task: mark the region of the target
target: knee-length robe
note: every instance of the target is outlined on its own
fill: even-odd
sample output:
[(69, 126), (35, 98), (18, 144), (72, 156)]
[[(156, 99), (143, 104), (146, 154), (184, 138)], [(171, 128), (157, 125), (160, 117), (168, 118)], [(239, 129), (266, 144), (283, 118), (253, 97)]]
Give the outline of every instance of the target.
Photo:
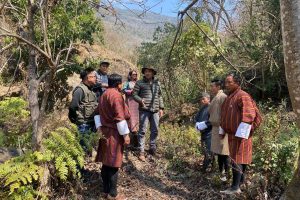
[(229, 155), (228, 137), (227, 133), (223, 139), (219, 135), (219, 130), (221, 115), (221, 107), (223, 103), (227, 96), (221, 89), (217, 94), (212, 100), (209, 106), (209, 112), (210, 116), (209, 120), (212, 126), (211, 151), (213, 151), (211, 152), (221, 155)]
[(134, 99), (132, 94), (134, 86), (135, 86), (136, 82), (134, 81), (128, 81), (124, 84), (123, 91), (126, 96), (126, 102), (129, 108), (130, 116), (130, 131), (133, 132), (138, 132), (139, 124), (139, 103), (137, 103)]
[(102, 125), (101, 129), (103, 137), (99, 140), (99, 144), (96, 159), (97, 162), (101, 162), (107, 166), (119, 168), (122, 164), (124, 145), (124, 141), (123, 136), (120, 135), (117, 129), (117, 123), (124, 120), (129, 120), (130, 116), (127, 105), (125, 103), (121, 93), (115, 88), (109, 88), (100, 98), (98, 108), (101, 120)]
[[(238, 164), (250, 164), (252, 161), (252, 134), (254, 130), (253, 122), (254, 122), (256, 115), (256, 106), (253, 101), (251, 96), (247, 93), (239, 88), (228, 96), (223, 103), (221, 110), (221, 126), (228, 135), (229, 148), (230, 156), (233, 161)], [(241, 122), (244, 122), (252, 125), (251, 132), (249, 138), (247, 139), (240, 138), (235, 136), (238, 127)]]

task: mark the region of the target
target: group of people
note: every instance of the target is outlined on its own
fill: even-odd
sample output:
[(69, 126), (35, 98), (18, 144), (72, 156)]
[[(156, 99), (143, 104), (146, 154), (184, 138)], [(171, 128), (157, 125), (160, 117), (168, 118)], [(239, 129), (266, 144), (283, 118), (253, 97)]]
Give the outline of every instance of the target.
[[(98, 132), (100, 136), (96, 157), (96, 161), (102, 163), (101, 174), (103, 185), (103, 197), (109, 199), (115, 199), (120, 200), (125, 198), (122, 194), (118, 194), (117, 190), (118, 170), (122, 164), (124, 147), (129, 145), (139, 150), (139, 160), (145, 162), (145, 134), (150, 123), (150, 135), (149, 154), (154, 156), (156, 153), (156, 141), (158, 134), (159, 120), (163, 114), (164, 106), (160, 83), (155, 76), (157, 72), (153, 67), (147, 66), (142, 68), (143, 79), (138, 80), (138, 74), (136, 70), (131, 70), (128, 76), (128, 80), (123, 85), (122, 76), (118, 74), (112, 74), (108, 75), (108, 71), (110, 64), (108, 61), (100, 61), (99, 68), (96, 72), (93, 68), (86, 68), (80, 73), (81, 83), (74, 89), (71, 103), (69, 107), (69, 120), (77, 125), (79, 133), (83, 135), (93, 132)], [(81, 140), (80, 143), (85, 151), (90, 154), (84, 140)]]
[(254, 131), (260, 124), (262, 120), (258, 109), (252, 97), (246, 92), (242, 90), (240, 86), (241, 82), (239, 74), (231, 73), (226, 76), (225, 83), (225, 93), (222, 89), (223, 81), (215, 79), (211, 81), (210, 91), (213, 98), (210, 103), (210, 95), (207, 93), (202, 93), (200, 101), (201, 105), (200, 109), (195, 118), (196, 124), (196, 128), (201, 134), (201, 144), (204, 154), (204, 159), (202, 169), (205, 173), (210, 165), (214, 165), (214, 157), (217, 156), (217, 159), (222, 181), (226, 181), (230, 178), (230, 173), (229, 169), (232, 168), (232, 182), (231, 187), (220, 192), (227, 194), (236, 194), (241, 192), (240, 187), (245, 181), (245, 172), (247, 167), (252, 161), (252, 136)]
[[(114, 74), (108, 75), (109, 61), (101, 61), (97, 72), (92, 68), (85, 68), (80, 75), (82, 82), (74, 89), (72, 101), (69, 108), (69, 119), (78, 126), (79, 133), (83, 135), (92, 132), (98, 132), (100, 136), (96, 159), (96, 161), (102, 163), (101, 174), (103, 182), (103, 197), (109, 199), (126, 199), (123, 195), (117, 193), (118, 170), (122, 164), (124, 147), (129, 145), (139, 150), (138, 159), (145, 162), (145, 134), (150, 123), (150, 132), (149, 155), (156, 155), (156, 142), (160, 119), (163, 115), (164, 106), (160, 82), (156, 77), (157, 71), (152, 67), (146, 66), (142, 68), (143, 77), (139, 81), (137, 70), (129, 71), (128, 80), (123, 84), (122, 75)], [(224, 82), (216, 79), (211, 81), (211, 94), (203, 93), (200, 100), (201, 106), (199, 111), (195, 117), (196, 128), (201, 134), (201, 144), (204, 154), (204, 159), (202, 167), (203, 172), (207, 172), (209, 165), (213, 165), (215, 156), (217, 156), (221, 180), (226, 181), (230, 178), (228, 169), (232, 168), (232, 182), (231, 187), (221, 192), (227, 194), (241, 193), (240, 186), (246, 180), (244, 175), (247, 167), (252, 161), (252, 133), (260, 125), (261, 117), (258, 108), (250, 95), (240, 88), (241, 80), (237, 74), (231, 73), (226, 76), (225, 83), (225, 91), (221, 90)], [(80, 141), (83, 149), (87, 151), (85, 142)], [(212, 94), (212, 100), (209, 99)]]

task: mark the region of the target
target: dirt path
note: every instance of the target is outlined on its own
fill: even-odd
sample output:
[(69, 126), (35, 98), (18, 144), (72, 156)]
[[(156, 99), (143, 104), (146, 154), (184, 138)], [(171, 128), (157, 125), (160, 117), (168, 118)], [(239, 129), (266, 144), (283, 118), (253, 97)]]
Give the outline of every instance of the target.
[[(118, 191), (126, 195), (129, 200), (164, 200), (203, 199), (235, 199), (223, 196), (219, 193), (220, 189), (226, 188), (227, 186), (215, 180), (215, 173), (210, 173), (203, 174), (196, 168), (200, 167), (187, 165), (179, 170), (169, 169), (168, 161), (163, 158), (154, 158), (150, 156), (147, 157), (147, 162), (143, 163), (138, 160), (134, 152), (127, 152), (125, 156), (123, 168), (120, 170), (118, 187)], [(99, 174), (100, 164), (91, 163), (86, 166), (92, 171), (89, 175), (84, 178), (84, 185), (82, 193), (82, 199), (94, 200), (99, 198), (101, 194), (102, 184)], [(244, 199), (246, 198), (241, 196), (237, 199)]]

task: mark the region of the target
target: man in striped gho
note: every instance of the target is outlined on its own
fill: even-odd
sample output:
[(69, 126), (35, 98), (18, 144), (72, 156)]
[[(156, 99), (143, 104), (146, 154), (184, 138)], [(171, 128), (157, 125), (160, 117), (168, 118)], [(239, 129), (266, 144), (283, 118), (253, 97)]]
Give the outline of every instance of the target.
[(240, 84), (241, 83), (239, 75), (233, 73), (228, 75), (225, 80), (225, 86), (228, 96), (225, 100), (222, 106), (221, 111), (221, 122), (219, 134), (223, 137), (226, 132), (228, 134), (228, 138), (230, 158), (232, 163), (233, 178), (231, 187), (225, 191), (221, 191), (221, 193), (230, 194), (236, 194), (241, 192), (240, 186), (245, 180), (245, 174), (246, 168), (252, 161), (252, 137), (254, 130), (258, 127), (261, 122), (261, 117), (256, 105), (251, 96), (246, 92), (241, 89)]

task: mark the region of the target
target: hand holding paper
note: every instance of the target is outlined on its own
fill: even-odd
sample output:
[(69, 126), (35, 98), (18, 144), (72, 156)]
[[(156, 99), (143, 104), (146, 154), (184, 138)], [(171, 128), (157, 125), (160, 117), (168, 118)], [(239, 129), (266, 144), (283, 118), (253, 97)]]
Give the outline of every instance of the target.
[(205, 121), (201, 122), (197, 122), (196, 125), (196, 129), (200, 131), (201, 131), (207, 128), (207, 126), (205, 122)]
[(236, 132), (235, 136), (241, 138), (248, 139), (251, 131), (251, 125), (243, 122), (241, 122)]

